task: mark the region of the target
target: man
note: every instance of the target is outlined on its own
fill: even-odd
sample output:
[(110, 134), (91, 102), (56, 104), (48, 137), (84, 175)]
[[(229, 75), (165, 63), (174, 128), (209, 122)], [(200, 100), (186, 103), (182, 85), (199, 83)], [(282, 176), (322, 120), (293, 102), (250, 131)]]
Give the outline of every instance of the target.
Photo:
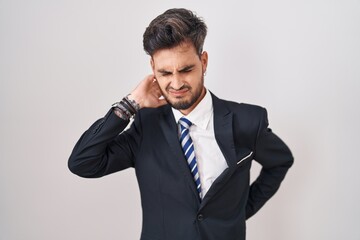
[[(170, 9), (153, 20), (144, 33), (143, 42), (145, 51), (150, 55), (153, 74), (146, 77), (130, 94), (114, 105), (104, 118), (97, 121), (85, 132), (76, 145), (69, 159), (69, 167), (72, 172), (80, 176), (89, 178), (100, 177), (131, 167), (135, 168), (136, 174), (140, 189), (143, 214), (142, 240), (198, 240), (245, 240), (245, 220), (254, 215), (277, 190), (293, 162), (292, 154), (286, 145), (268, 127), (266, 109), (254, 105), (240, 104), (219, 99), (204, 87), (204, 76), (207, 68), (208, 54), (202, 49), (207, 30), (205, 23), (191, 12), (185, 9)], [(262, 164), (262, 170), (255, 182), (249, 184), (249, 171), (253, 159)], [(133, 115), (135, 119), (129, 130), (124, 131)]]

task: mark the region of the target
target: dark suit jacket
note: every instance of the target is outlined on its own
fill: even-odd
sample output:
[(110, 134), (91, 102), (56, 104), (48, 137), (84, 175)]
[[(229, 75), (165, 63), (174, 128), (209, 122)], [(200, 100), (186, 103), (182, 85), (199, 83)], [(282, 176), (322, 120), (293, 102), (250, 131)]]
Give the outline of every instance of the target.
[[(221, 100), (213, 96), (215, 138), (227, 162), (228, 166), (212, 185), (201, 202), (198, 196), (194, 181), (182, 152), (177, 133), (177, 126), (169, 104), (155, 109), (143, 109), (139, 111), (132, 126), (126, 131), (122, 132), (129, 122), (119, 118), (110, 110), (105, 117), (97, 121), (85, 132), (77, 143), (69, 159), (68, 165), (70, 170), (77, 175), (90, 178), (103, 176), (134, 166), (139, 185), (143, 212), (143, 226), (141, 236), (141, 240), (245, 240), (245, 220), (255, 214), (277, 190), (287, 171), (294, 161), (288, 146), (268, 128), (267, 114), (265, 109), (257, 106), (242, 104)], [(253, 159), (262, 164), (262, 170), (256, 181), (250, 185), (249, 180), (249, 170)]]

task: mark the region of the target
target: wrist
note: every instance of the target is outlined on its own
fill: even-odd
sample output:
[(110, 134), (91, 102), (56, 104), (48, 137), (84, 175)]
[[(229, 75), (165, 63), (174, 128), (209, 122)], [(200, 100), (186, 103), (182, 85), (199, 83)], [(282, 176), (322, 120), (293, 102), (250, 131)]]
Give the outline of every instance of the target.
[(121, 118), (125, 120), (129, 120), (129, 119), (134, 117), (137, 112), (139, 111), (140, 107), (140, 106), (136, 101), (129, 98), (129, 95), (127, 95), (119, 102), (114, 103), (112, 106), (114, 113)]
[(133, 102), (135, 103), (133, 104), (137, 104), (139, 109), (143, 108), (143, 101), (141, 96), (133, 92), (131, 93), (126, 96), (127, 98), (128, 99)]

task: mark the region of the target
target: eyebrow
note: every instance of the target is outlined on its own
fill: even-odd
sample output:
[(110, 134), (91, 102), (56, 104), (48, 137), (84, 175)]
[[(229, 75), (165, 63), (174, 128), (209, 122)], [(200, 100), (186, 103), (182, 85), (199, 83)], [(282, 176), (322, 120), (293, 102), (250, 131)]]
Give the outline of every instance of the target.
[(166, 74), (170, 74), (173, 72), (169, 71), (168, 71), (164, 69), (160, 69), (156, 71), (160, 72), (159, 73)]
[(192, 69), (195, 65), (194, 64), (186, 66), (179, 70), (177, 71), (180, 72), (185, 72)]
[[(178, 70), (179, 73), (180, 71), (180, 73), (188, 71), (195, 67), (195, 64), (193, 64), (185, 66)], [(163, 74), (172, 74), (172, 72), (164, 69), (160, 69), (156, 71)]]

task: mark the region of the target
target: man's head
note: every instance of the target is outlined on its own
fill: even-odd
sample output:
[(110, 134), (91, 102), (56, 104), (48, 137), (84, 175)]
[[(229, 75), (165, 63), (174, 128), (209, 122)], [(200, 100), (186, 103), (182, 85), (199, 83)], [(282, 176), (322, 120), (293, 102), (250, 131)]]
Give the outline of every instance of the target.
[(204, 96), (206, 92), (204, 85), (204, 74), (206, 71), (208, 59), (207, 52), (202, 50), (207, 29), (205, 23), (197, 17), (191, 11), (184, 9), (170, 9), (153, 20), (145, 31), (143, 41), (145, 50), (151, 57), (151, 65), (162, 94), (171, 106), (181, 111), (186, 115), (194, 109)]
[(149, 25), (143, 35), (143, 44), (145, 52), (152, 57), (157, 50), (173, 48), (174, 47), (185, 41), (190, 41), (194, 46), (199, 56), (202, 52), (204, 42), (207, 32), (207, 28), (204, 22), (192, 12), (186, 9), (180, 9), (169, 9), (154, 19)]

